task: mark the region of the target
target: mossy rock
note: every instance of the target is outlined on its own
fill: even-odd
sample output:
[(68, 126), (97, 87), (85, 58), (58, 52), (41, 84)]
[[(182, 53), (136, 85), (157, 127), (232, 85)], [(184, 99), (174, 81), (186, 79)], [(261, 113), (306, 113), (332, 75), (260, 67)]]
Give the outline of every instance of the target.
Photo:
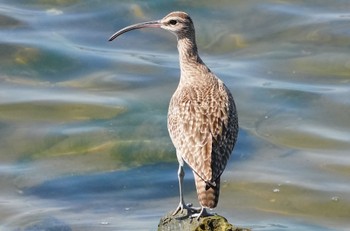
[(250, 229), (236, 227), (228, 222), (227, 219), (219, 215), (215, 215), (201, 218), (198, 220), (189, 216), (192, 214), (185, 210), (181, 213), (179, 213), (173, 216), (171, 211), (161, 219), (158, 226), (158, 231), (177, 231), (175, 230), (181, 231), (185, 230), (192, 231), (250, 231)]

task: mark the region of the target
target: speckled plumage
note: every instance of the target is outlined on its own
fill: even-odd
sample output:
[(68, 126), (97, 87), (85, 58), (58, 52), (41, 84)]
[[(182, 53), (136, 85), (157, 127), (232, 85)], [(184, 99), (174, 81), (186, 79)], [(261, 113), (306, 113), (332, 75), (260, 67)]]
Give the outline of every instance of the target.
[(178, 37), (178, 48), (180, 56), (181, 77), (178, 87), (171, 99), (168, 114), (168, 130), (177, 152), (178, 159), (182, 159), (190, 166), (194, 173), (198, 198), (201, 206), (211, 208), (216, 207), (219, 197), (220, 183), (220, 177), (225, 168), (236, 141), (238, 130), (238, 121), (235, 104), (232, 96), (230, 92), (221, 80), (217, 78), (203, 62), (198, 55), (197, 48), (195, 41), (195, 33), (192, 21), (187, 14), (180, 12), (175, 12), (170, 14), (163, 19), (178, 17), (184, 20), (188, 25), (188, 30), (181, 33)]
[(170, 101), (168, 115), (168, 130), (172, 141), (176, 149), (177, 156), (179, 163), (179, 171), (180, 203), (174, 214), (185, 208), (191, 209), (184, 204), (182, 184), (184, 175), (183, 166), (185, 161), (193, 171), (199, 201), (202, 207), (197, 217), (206, 214), (205, 208), (213, 208), (217, 206), (220, 188), (220, 177), (224, 170), (236, 142), (238, 131), (238, 119), (234, 100), (230, 92), (223, 82), (215, 76), (199, 57), (195, 40), (195, 32), (192, 20), (185, 12), (172, 12), (160, 20), (137, 24), (125, 28), (115, 33), (110, 40), (129, 30), (147, 27), (159, 27), (169, 31), (175, 34), (177, 38), (181, 73), (179, 84)]

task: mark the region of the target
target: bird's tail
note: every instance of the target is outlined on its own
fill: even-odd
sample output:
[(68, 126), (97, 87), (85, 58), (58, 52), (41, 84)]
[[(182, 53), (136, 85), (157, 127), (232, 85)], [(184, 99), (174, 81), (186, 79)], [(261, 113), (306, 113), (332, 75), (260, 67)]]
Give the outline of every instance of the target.
[(217, 205), (219, 199), (220, 185), (220, 178), (219, 178), (213, 183), (209, 183), (205, 182), (201, 177), (199, 177), (195, 172), (194, 175), (196, 187), (198, 198), (200, 205), (207, 208), (215, 208)]

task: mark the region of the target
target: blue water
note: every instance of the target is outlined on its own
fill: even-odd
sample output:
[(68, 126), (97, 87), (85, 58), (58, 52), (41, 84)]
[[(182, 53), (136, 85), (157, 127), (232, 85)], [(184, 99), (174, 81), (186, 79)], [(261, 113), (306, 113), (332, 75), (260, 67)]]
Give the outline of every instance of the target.
[[(208, 1), (152, 1), (4, 0), (0, 4), (0, 230), (41, 230), (56, 227), (67, 230), (155, 230), (161, 217), (178, 205), (177, 162), (172, 144), (167, 134), (166, 121), (168, 102), (177, 85), (179, 73), (176, 40), (172, 34), (158, 29), (147, 29), (129, 32), (112, 42), (106, 41), (115, 31), (133, 23), (159, 19), (171, 11), (182, 10), (190, 14), (195, 23), (198, 47), (203, 61), (227, 84), (235, 98), (239, 114), (240, 130), (238, 142), (224, 174), (219, 206), (214, 211), (224, 216), (233, 224), (259, 230), (349, 230), (350, 204), (350, 157), (348, 151), (350, 147), (350, 61), (349, 4), (348, 0), (326, 1), (283, 1), (261, 0), (212, 2)], [(197, 204), (192, 173), (187, 169), (185, 180), (185, 201)]]

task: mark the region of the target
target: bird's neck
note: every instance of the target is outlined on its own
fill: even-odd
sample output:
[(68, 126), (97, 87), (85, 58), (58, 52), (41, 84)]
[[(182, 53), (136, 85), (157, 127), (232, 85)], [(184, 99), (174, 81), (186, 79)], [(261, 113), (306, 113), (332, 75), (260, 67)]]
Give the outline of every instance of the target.
[(186, 67), (201, 64), (203, 63), (198, 54), (197, 46), (194, 37), (182, 37), (184, 38), (179, 38), (178, 41), (177, 47), (179, 52), (179, 56), (180, 66), (181, 70)]
[(179, 58), (181, 73), (181, 78), (195, 78), (196, 76), (200, 76), (195, 72), (206, 72), (210, 71), (205, 65), (201, 59), (198, 54), (197, 46), (194, 37), (184, 37), (182, 38), (178, 38), (178, 43), (177, 45), (179, 53)]

